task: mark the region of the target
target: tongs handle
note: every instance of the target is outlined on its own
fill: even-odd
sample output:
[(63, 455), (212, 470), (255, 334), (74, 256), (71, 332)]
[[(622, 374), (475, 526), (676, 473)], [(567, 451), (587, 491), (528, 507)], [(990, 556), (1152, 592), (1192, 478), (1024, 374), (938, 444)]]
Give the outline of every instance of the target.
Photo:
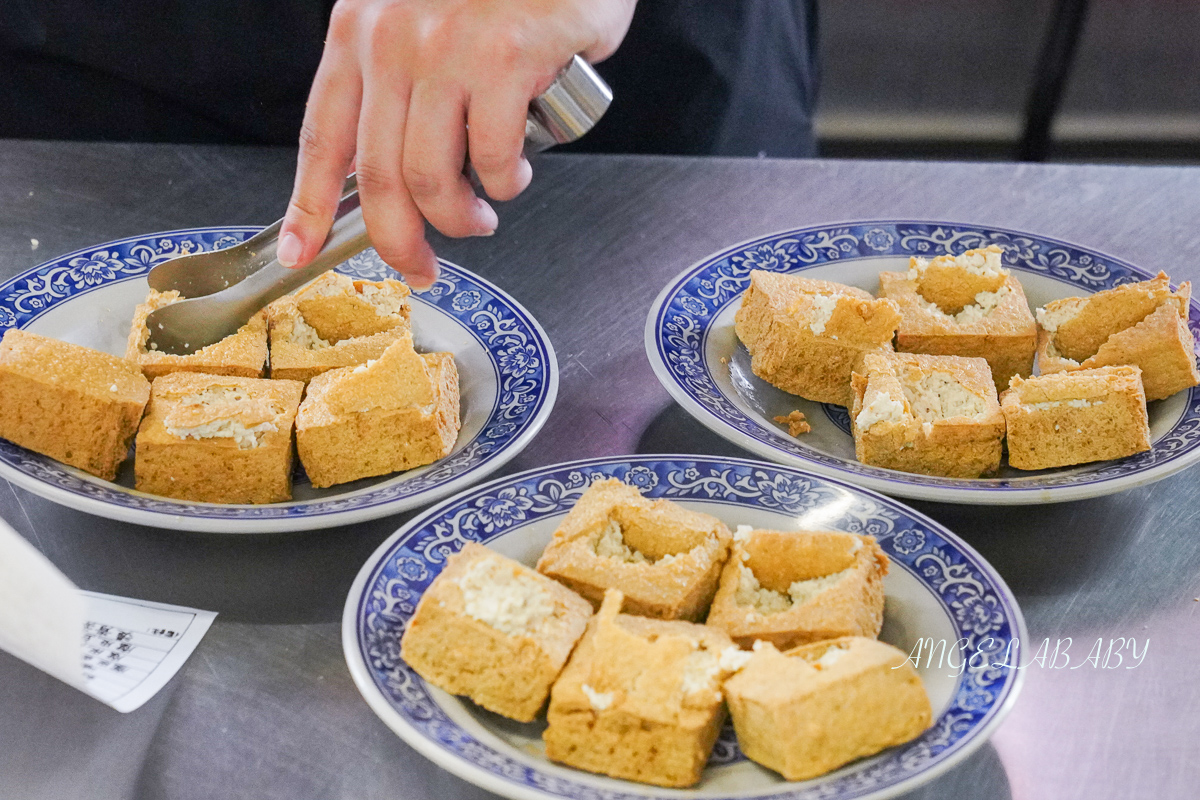
[(335, 213), (330, 232), (322, 248), (308, 265), (296, 269), (284, 267), (274, 259), (259, 271), (251, 274), (234, 288), (244, 288), (248, 311), (246, 319), (273, 300), (298, 288), (322, 273), (331, 269), (368, 248), (370, 244), (361, 210), (355, 175), (350, 175), (345, 183), (344, 194)]
[(303, 285), (322, 273), (363, 251), (370, 245), (362, 215), (354, 175), (346, 183), (356, 187), (342, 198), (325, 244), (309, 265), (295, 269), (284, 267), (272, 256), (266, 264), (226, 289), (200, 297), (185, 299), (157, 309), (147, 319), (150, 337), (147, 345), (160, 352), (183, 355), (218, 341), (233, 333), (257, 312), (275, 299)]

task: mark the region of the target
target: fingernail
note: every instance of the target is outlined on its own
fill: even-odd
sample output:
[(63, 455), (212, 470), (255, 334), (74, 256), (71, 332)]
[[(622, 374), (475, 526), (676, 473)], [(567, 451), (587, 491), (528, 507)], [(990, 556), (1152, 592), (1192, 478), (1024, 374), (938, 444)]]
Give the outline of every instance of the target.
[(436, 283), (437, 273), (430, 275), (426, 274), (406, 276), (406, 281), (412, 290), (418, 292), (423, 292), (429, 290)]
[(519, 163), (518, 171), (519, 175), (518, 180), (522, 191), (529, 186), (532, 180), (532, 167), (526, 158), (523, 155)]
[(422, 292), (432, 288), (440, 273), (440, 266), (434, 251), (426, 243), (420, 256), (416, 259), (418, 263), (413, 272), (404, 275), (405, 281), (413, 291)]
[(297, 264), (303, 253), (303, 245), (300, 239), (294, 233), (288, 232), (282, 235), (278, 241), (276, 259), (283, 267), (292, 268)]
[(495, 211), (488, 203), (478, 197), (476, 201), (479, 208), (479, 214), (480, 228), (477, 235), (484, 236), (489, 236), (495, 233), (499, 223), (497, 215)]

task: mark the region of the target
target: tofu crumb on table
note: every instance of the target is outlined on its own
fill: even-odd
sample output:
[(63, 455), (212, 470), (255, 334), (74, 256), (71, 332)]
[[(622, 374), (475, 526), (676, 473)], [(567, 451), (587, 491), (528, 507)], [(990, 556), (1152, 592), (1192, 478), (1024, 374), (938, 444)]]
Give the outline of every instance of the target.
[(803, 434), (811, 432), (811, 426), (807, 421), (804, 414), (798, 410), (794, 410), (787, 415), (779, 415), (774, 417), (774, 421), (778, 424), (786, 426), (788, 430), (788, 434), (793, 437), (797, 437)]

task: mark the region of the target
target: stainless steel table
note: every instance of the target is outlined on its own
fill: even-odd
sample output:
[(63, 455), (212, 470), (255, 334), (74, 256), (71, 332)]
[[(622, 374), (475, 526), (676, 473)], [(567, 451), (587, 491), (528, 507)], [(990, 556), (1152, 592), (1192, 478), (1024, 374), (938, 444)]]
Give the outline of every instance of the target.
[[(584, 456), (667, 451), (746, 455), (688, 418), (657, 384), (642, 352), (642, 329), (650, 301), (668, 278), (711, 251), (750, 236), (791, 226), (867, 218), (931, 218), (1008, 226), (1086, 244), (1180, 279), (1200, 280), (1200, 169), (547, 156), (534, 165), (538, 176), (525, 196), (500, 208), (501, 231), (489, 240), (435, 241), (439, 253), (499, 283), (530, 308), (550, 333), (563, 368), (559, 403), (544, 431), (508, 468), (516, 470)], [(349, 583), (367, 556), (405, 517), (338, 529), (285, 535), (225, 537), (140, 528), (85, 516), (6, 485), (0, 487), (0, 513), (83, 588), (217, 610), (219, 618), (186, 667), (160, 695), (136, 713), (120, 715), (0, 652), (0, 798), (406, 798), (487, 796), (426, 762), (378, 722), (351, 684), (340, 649), (339, 618)], [(966, 538), (996, 565), (1022, 602), (1034, 642), (1073, 638), (1071, 667), (1080, 664), (1097, 639), (1150, 639), (1149, 651), (1136, 669), (1030, 667), (1023, 695), (989, 746), (913, 796), (934, 798), (1195, 798), (1200, 777), (1200, 473), (1194, 470), (1149, 487), (1102, 499), (1008, 510), (915, 504)], [(290, 187), (293, 153), (288, 150), (0, 142), (0, 278), (74, 248), (133, 234), (201, 225), (269, 222), (280, 215)]]

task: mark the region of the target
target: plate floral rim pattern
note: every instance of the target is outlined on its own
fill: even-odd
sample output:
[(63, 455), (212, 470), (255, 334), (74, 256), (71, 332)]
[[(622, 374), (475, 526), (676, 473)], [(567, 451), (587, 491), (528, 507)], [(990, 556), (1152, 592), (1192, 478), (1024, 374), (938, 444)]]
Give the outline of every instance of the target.
[[(488, 352), (497, 385), (497, 399), (481, 432), (457, 452), (415, 476), (396, 478), (364, 489), (319, 499), (259, 506), (192, 503), (151, 496), (106, 482), (0, 439), (0, 474), (34, 491), (51, 489), (50, 499), (60, 500), (63, 494), (79, 498), (94, 513), (104, 514), (106, 505), (153, 525), (156, 517), (169, 516), (174, 527), (191, 520), (247, 521), (288, 525), (353, 514), (356, 519), (366, 519), (428, 503), (501, 466), (532, 438), (544, 422), (557, 394), (558, 368), (552, 345), (536, 320), (514, 299), (489, 282), (456, 265), (442, 261), (442, 275), (429, 291), (412, 295), (412, 301), (432, 306), (455, 320)], [(234, 246), (262, 229), (256, 225), (186, 229), (135, 236), (78, 250), (36, 266), (0, 284), (0, 335), (12, 327), (23, 328), (56, 306), (104, 286), (142, 277), (153, 267), (176, 256)], [(392, 273), (371, 248), (339, 265), (338, 270), (355, 278), (379, 280)]]
[[(348, 596), (343, 619), (343, 647), (356, 684), (378, 714), (410, 743), (444, 767), (489, 789), (516, 797), (552, 797), (609, 800), (673, 796), (670, 791), (614, 780), (612, 790), (543, 770), (479, 740), (452, 720), (432, 697), (426, 683), (401, 660), (399, 641), (422, 593), (442, 569), (446, 559), (469, 541), (484, 543), (538, 519), (567, 512), (591, 482), (613, 476), (634, 485), (647, 497), (744, 505), (793, 515), (836, 503), (840, 518), (824, 520), (822, 526), (875, 536), (897, 569), (906, 570), (939, 599), (964, 648), (962, 657), (977, 665), (962, 672), (953, 700), (924, 735), (833, 778), (801, 784), (779, 784), (752, 796), (774, 800), (807, 800), (888, 795), (903, 791), (947, 769), (983, 742), (1016, 699), (1024, 674), (1001, 665), (1010, 642), (1025, 637), (1024, 621), (1014, 596), (994, 569), (966, 543), (934, 521), (892, 499), (841, 482), (778, 465), (740, 459), (664, 455), (591, 459), (532, 470), (465, 491), (410, 521), (379, 547), (360, 572)], [(734, 741), (722, 741), (709, 764), (741, 760)]]
[[(1002, 248), (1005, 267), (1048, 277), (1090, 293), (1154, 277), (1138, 267), (1089, 248), (1046, 237), (998, 227), (930, 221), (863, 221), (792, 229), (750, 239), (707, 257), (674, 278), (656, 299), (647, 322), (646, 347), (657, 375), (676, 399), (687, 399), (703, 414), (701, 420), (723, 435), (734, 434), (759, 454), (847, 478), (868, 478), (874, 488), (903, 491), (911, 496), (931, 497), (922, 486), (952, 493), (987, 492), (997, 499), (1006, 494), (1040, 494), (1047, 490), (1083, 487), (1123, 478), (1151, 480), (1169, 475), (1200, 458), (1200, 386), (1187, 390), (1184, 414), (1147, 452), (1077, 471), (992, 479), (954, 479), (897, 472), (822, 453), (749, 417), (721, 390), (704, 355), (713, 320), (748, 287), (750, 269), (796, 273), (842, 261), (889, 256), (932, 256), (996, 244)], [(1188, 326), (1200, 338), (1200, 304), (1191, 301)], [(845, 414), (834, 411), (835, 422)]]

